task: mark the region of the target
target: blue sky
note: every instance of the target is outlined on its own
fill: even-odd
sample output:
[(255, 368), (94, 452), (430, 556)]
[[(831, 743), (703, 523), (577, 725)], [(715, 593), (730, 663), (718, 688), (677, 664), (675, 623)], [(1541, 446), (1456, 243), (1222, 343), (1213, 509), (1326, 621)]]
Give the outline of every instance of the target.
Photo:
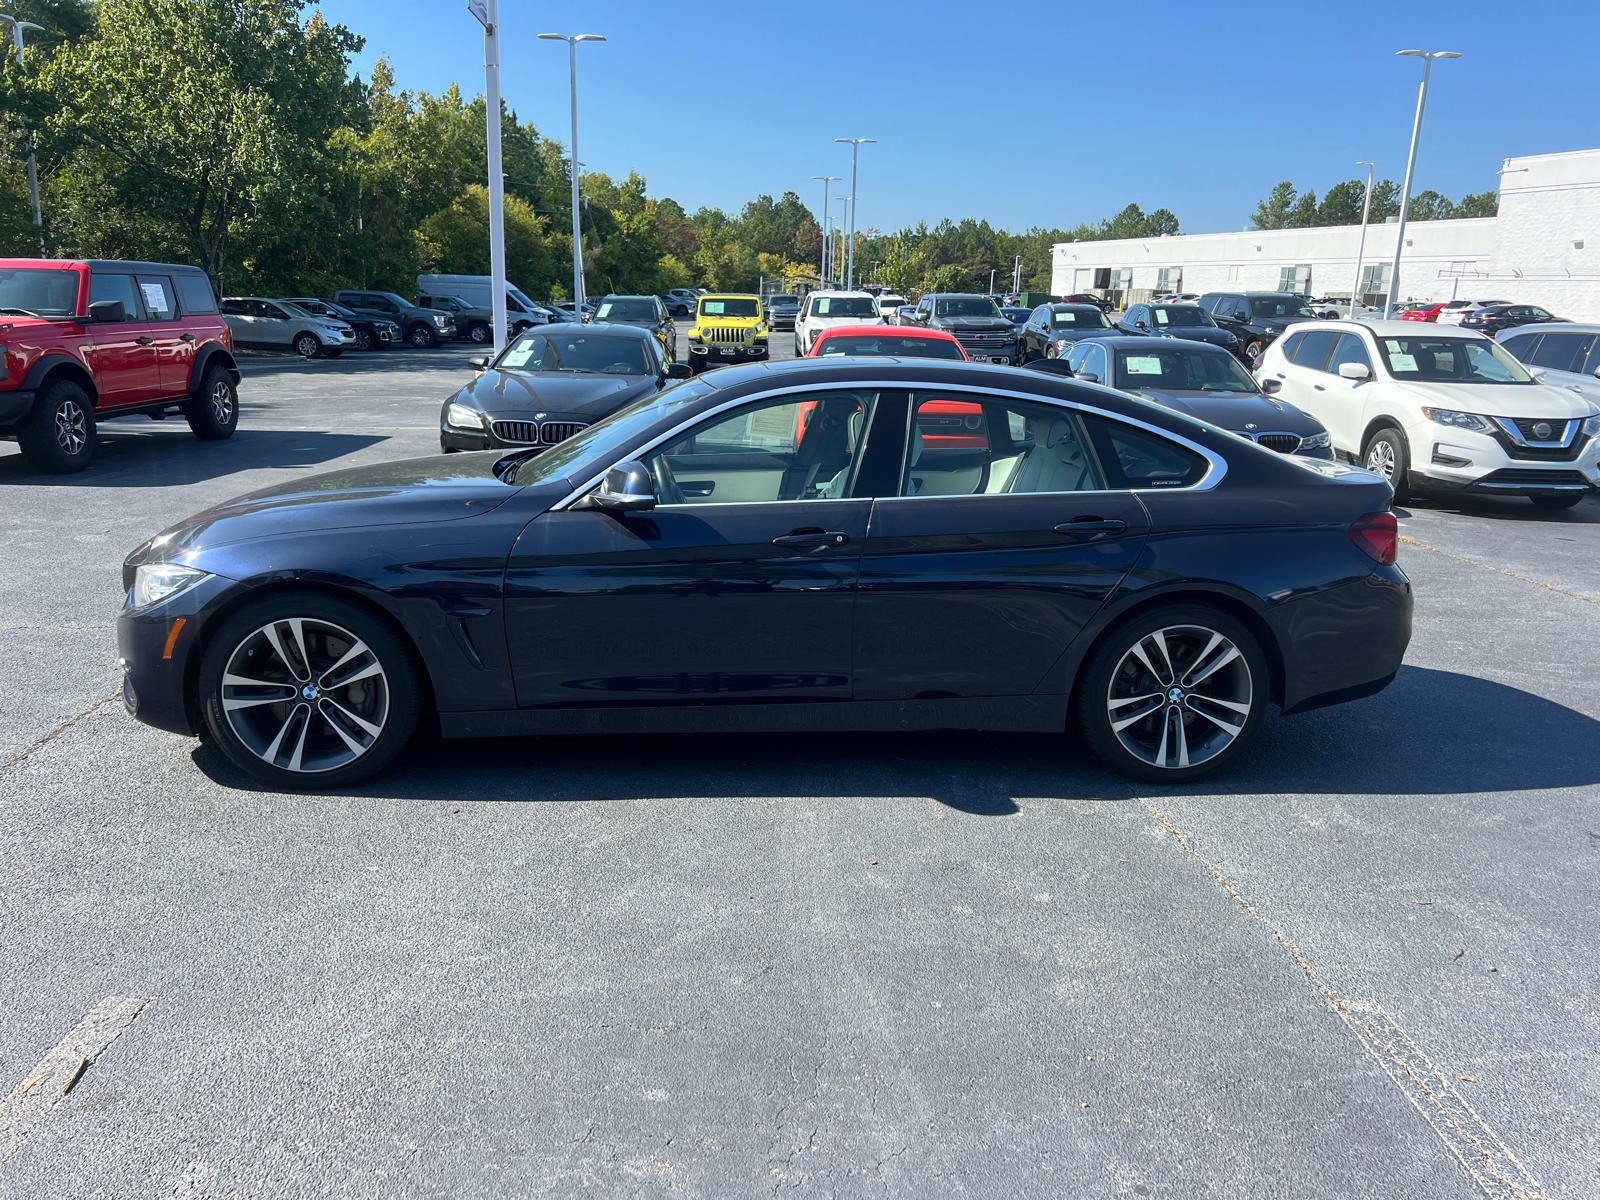
[[(1600, 146), (1593, 49), (1600, 31), (1600, 4), (1491, 4), (1468, 0), (1358, 5), (991, 3), (722, 4), (501, 2), (503, 91), (510, 106), (565, 143), (569, 121), (566, 47), (536, 40), (541, 31), (602, 33), (611, 40), (580, 47), (580, 152), (587, 167), (620, 176), (635, 168), (648, 179), (651, 194), (734, 210), (753, 195), (795, 190), (814, 211), (821, 205), (819, 174), (849, 176), (849, 149), (833, 137), (876, 137), (878, 145), (862, 147), (859, 223), (889, 229), (924, 219), (983, 217), (1008, 228), (1066, 226), (1110, 215), (1130, 201), (1174, 211), (1186, 233), (1242, 229), (1258, 201), (1281, 178), (1318, 190), (1359, 173), (1355, 160), (1374, 159), (1381, 177), (1402, 179), (1421, 65), (1393, 54), (1403, 48), (1461, 51), (1466, 57), (1434, 67), (1416, 185), (1459, 196), (1496, 188), (1504, 157)], [(356, 65), (365, 77), (379, 54), (389, 56), (402, 87), (439, 91), (455, 80), (471, 95), (482, 91), (482, 36), (464, 1), (326, 0), (322, 11), (368, 39)]]

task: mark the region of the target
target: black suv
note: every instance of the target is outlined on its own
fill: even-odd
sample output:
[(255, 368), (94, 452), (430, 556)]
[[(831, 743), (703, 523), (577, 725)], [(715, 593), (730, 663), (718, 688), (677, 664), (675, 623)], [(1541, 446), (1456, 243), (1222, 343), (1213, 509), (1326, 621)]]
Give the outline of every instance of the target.
[(590, 324), (627, 324), (647, 329), (654, 334), (668, 362), (677, 361), (676, 326), (662, 299), (655, 295), (608, 295), (600, 300)]
[(977, 294), (934, 293), (922, 296), (908, 319), (902, 315), (901, 322), (949, 333), (957, 339), (971, 361), (1009, 364), (1017, 361), (1019, 331), (1017, 326), (1002, 313), (990, 296)]
[(1305, 297), (1292, 293), (1270, 292), (1230, 292), (1203, 294), (1198, 302), (1200, 307), (1210, 313), (1219, 327), (1235, 335), (1239, 342), (1241, 355), (1247, 363), (1253, 363), (1256, 357), (1291, 324), (1301, 321), (1318, 319)]
[(431, 311), (418, 307), (394, 293), (378, 291), (341, 290), (334, 293), (334, 302), (347, 308), (357, 317), (386, 319), (400, 325), (404, 342), (417, 347), (430, 347), (453, 340), (457, 334), (454, 319), (449, 313)]

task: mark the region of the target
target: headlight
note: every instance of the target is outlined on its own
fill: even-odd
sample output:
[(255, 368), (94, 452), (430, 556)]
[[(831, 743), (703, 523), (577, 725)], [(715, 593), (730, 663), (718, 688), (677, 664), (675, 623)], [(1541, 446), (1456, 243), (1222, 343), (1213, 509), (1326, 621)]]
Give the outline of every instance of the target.
[(442, 328), (446, 324), (448, 317), (443, 314), (433, 314), (432, 318), (436, 325)]
[(208, 577), (208, 573), (192, 568), (170, 563), (143, 565), (137, 567), (132, 592), (132, 606), (137, 609), (147, 607), (182, 591)]
[(702, 341), (702, 335), (697, 331), (691, 331), (688, 336), (688, 341), (697, 343)]
[(481, 431), (486, 428), (484, 419), (482, 414), (464, 405), (457, 403), (451, 403), (447, 410), (447, 424), (453, 428), (465, 429)]
[(1591, 416), (1585, 421), (1582, 431), (1584, 436), (1591, 437), (1600, 436), (1600, 412)]
[(1492, 435), (1495, 431), (1495, 427), (1489, 419), (1480, 415), (1449, 410), (1423, 407), (1422, 411), (1430, 420), (1450, 427), (1469, 430)]
[(1307, 436), (1301, 440), (1300, 450), (1321, 449), (1329, 447), (1331, 441), (1327, 431)]

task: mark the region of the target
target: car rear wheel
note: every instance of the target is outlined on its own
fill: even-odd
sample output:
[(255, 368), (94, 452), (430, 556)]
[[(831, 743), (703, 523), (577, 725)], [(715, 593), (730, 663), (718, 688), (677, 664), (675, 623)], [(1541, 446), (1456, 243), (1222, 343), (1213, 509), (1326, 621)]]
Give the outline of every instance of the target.
[(1409, 498), (1408, 477), (1409, 466), (1407, 445), (1401, 431), (1391, 426), (1377, 431), (1368, 442), (1363, 457), (1363, 464), (1366, 469), (1385, 478), (1392, 486), (1396, 503), (1403, 503)]
[(206, 724), (224, 753), (245, 772), (276, 786), (295, 789), (324, 789), (347, 785), (376, 773), (402, 749), (414, 732), (421, 708), (420, 674), (408, 647), (373, 613), (346, 600), (314, 593), (284, 591), (253, 602), (228, 619), (210, 642), (200, 673), (200, 699)]
[(1549, 496), (1536, 496), (1530, 497), (1532, 504), (1537, 508), (1545, 510), (1564, 510), (1574, 507), (1586, 497), (1587, 493), (1580, 492), (1571, 495)]
[(1091, 657), (1076, 701), (1084, 740), (1112, 769), (1147, 782), (1182, 783), (1208, 775), (1226, 765), (1253, 738), (1269, 701), (1269, 673), (1265, 656), (1252, 633), (1225, 612), (1203, 605), (1171, 605), (1143, 612), (1112, 630)]
[(184, 413), (192, 432), (202, 440), (224, 440), (231, 437), (236, 430), (238, 418), (238, 404), (236, 388), (228, 371), (220, 365), (208, 366), (199, 390), (184, 406)]
[(303, 333), (297, 336), (293, 344), (294, 351), (304, 359), (310, 360), (319, 357), (322, 352), (321, 341), (312, 333)]
[(1253, 364), (1255, 359), (1264, 351), (1264, 343), (1256, 339), (1252, 339), (1245, 344), (1243, 351), (1244, 358), (1249, 362)]
[(408, 340), (412, 346), (419, 348), (430, 348), (438, 345), (438, 338), (434, 330), (419, 322), (411, 327), (408, 336)]
[(33, 468), (43, 473), (58, 474), (76, 473), (86, 468), (93, 455), (97, 439), (97, 433), (93, 408), (84, 389), (75, 382), (61, 380), (47, 386), (35, 400), (27, 416), (17, 427), (16, 432), (23, 455)]
[(355, 348), (362, 351), (371, 351), (374, 346), (374, 338), (371, 330), (357, 329), (355, 333)]

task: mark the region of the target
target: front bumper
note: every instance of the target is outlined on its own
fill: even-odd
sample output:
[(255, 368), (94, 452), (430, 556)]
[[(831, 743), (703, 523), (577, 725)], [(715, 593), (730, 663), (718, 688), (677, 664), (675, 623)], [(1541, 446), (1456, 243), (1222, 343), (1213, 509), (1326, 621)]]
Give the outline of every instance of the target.
[(790, 314), (768, 313), (768, 329), (775, 330), (794, 330), (798, 314)]
[(697, 370), (718, 366), (766, 360), (769, 355), (768, 344), (764, 342), (739, 344), (715, 343), (689, 343), (689, 362)]
[(123, 702), (131, 716), (145, 724), (187, 736), (197, 736), (203, 728), (194, 689), (198, 684), (199, 660), (207, 619), (250, 588), (233, 580), (212, 576), (164, 601), (134, 612), (124, 605), (116, 620), (119, 663), (123, 673)]
[(970, 361), (1006, 365), (1016, 363), (1018, 359), (1018, 341), (1014, 339), (1007, 341), (992, 338), (984, 339), (964, 339), (957, 334), (957, 338)]
[(1566, 450), (1523, 450), (1524, 458), (1508, 451), (1495, 437), (1431, 423), (1408, 430), (1411, 452), (1409, 478), (1414, 489), (1423, 491), (1528, 497), (1569, 495), (1600, 488), (1600, 438), (1590, 438)]
[(325, 347), (330, 348), (342, 349), (355, 347), (356, 337), (353, 329), (348, 329), (337, 335), (318, 330), (318, 335)]
[(31, 409), (36, 393), (32, 390), (0, 391), (0, 427), (10, 427), (25, 418)]

